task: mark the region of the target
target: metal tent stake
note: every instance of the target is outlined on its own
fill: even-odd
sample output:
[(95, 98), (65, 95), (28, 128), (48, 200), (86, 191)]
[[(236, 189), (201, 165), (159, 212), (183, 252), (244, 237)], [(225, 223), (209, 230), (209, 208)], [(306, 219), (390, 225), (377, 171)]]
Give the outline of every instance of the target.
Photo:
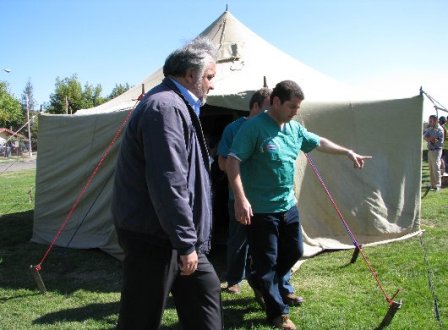
[(40, 268), (40, 266), (39, 265), (35, 266), (31, 265), (30, 268), (31, 271), (34, 279), (40, 292), (43, 294), (44, 294), (48, 291), (47, 290), (41, 276), (39, 272)]
[(350, 262), (352, 264), (356, 262), (359, 255), (360, 249), (362, 249), (362, 245), (359, 245), (359, 247), (357, 246), (356, 245), (351, 259)]
[(383, 329), (387, 327), (391, 322), (397, 311), (401, 308), (402, 304), (401, 299), (400, 302), (393, 301), (389, 304), (389, 308), (384, 318), (381, 323), (377, 328), (377, 330)]

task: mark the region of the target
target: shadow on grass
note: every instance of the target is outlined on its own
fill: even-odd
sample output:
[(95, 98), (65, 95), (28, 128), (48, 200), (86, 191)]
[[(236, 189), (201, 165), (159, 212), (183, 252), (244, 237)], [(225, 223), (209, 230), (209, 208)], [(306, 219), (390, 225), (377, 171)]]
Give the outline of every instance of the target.
[[(68, 295), (81, 289), (86, 291), (107, 293), (120, 292), (121, 278), (121, 262), (97, 249), (87, 250), (79, 250), (54, 246), (41, 266), (40, 274), (49, 293)], [(2, 288), (6, 290), (10, 289), (18, 293), (1, 298), (0, 303), (40, 295), (29, 266), (39, 264), (49, 246), (29, 242), (32, 235), (33, 217), (33, 210), (24, 212), (7, 214), (0, 217), (0, 240), (2, 244), (0, 248), (0, 277), (2, 281)], [(68, 322), (82, 322), (89, 319), (93, 319), (103, 322), (107, 328), (114, 329), (119, 307), (119, 301), (108, 303), (93, 303), (80, 307), (63, 309), (43, 315), (32, 322), (37, 325), (54, 324)], [(265, 325), (266, 321), (260, 314), (252, 298), (237, 298), (223, 301), (225, 324), (226, 328), (252, 328), (256, 325)], [(220, 279), (224, 282), (225, 270), (225, 245), (215, 244), (209, 257), (217, 272)], [(180, 324), (161, 325), (161, 329), (180, 329)], [(175, 307), (170, 297), (166, 308), (175, 314)], [(21, 289), (33, 290), (28, 294), (24, 294)]]
[(26, 242), (30, 239), (32, 234), (33, 218), (33, 210), (23, 212), (6, 214), (0, 216), (0, 240), (2, 248), (6, 247), (20, 243)]
[[(98, 320), (107, 320), (110, 316), (114, 316), (118, 313), (119, 305), (118, 301), (113, 303), (95, 303), (86, 305), (82, 307), (67, 309), (60, 310), (56, 312), (49, 313), (38, 318), (33, 321), (33, 324), (38, 325), (46, 325), (59, 324), (67, 322), (82, 322), (89, 319)], [(115, 320), (111, 320), (109, 329), (115, 329), (116, 327)]]
[[(119, 302), (110, 303), (95, 303), (86, 305), (82, 307), (72, 308), (60, 310), (56, 312), (49, 313), (34, 320), (32, 324), (39, 325), (51, 325), (69, 322), (78, 322), (82, 323), (88, 319), (99, 321), (110, 322), (108, 329), (115, 329), (115, 321), (113, 317), (117, 315), (119, 308)], [(255, 317), (247, 320), (247, 314), (255, 314), (257, 310), (253, 305), (253, 300), (249, 298), (244, 298), (223, 302), (225, 328), (240, 328), (249, 329), (254, 327), (254, 325), (267, 325), (265, 318)], [(169, 330), (182, 329), (179, 323), (167, 325), (162, 325), (159, 329)], [(168, 301), (166, 309), (175, 309), (171, 296)]]
[[(42, 265), (41, 276), (48, 291), (61, 292), (65, 294), (73, 292), (79, 289), (104, 292), (118, 292), (121, 279), (121, 262), (97, 249), (87, 250), (79, 250), (57, 247), (53, 247)], [(34, 280), (29, 266), (39, 264), (49, 246), (29, 242), (32, 235), (33, 211), (8, 214), (0, 217), (0, 240), (1, 244), (0, 251), (0, 278), (2, 278), (2, 288), (15, 290), (22, 289), (38, 290)]]

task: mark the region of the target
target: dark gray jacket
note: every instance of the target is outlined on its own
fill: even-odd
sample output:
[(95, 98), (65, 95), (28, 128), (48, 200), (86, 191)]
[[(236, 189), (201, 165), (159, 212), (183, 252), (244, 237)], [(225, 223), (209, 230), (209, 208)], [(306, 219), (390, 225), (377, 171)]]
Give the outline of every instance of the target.
[(151, 242), (157, 245), (169, 246), (177, 250), (183, 255), (196, 251), (206, 253), (210, 250), (211, 230), (211, 195), (208, 153), (200, 122), (192, 108), (188, 106), (172, 81), (166, 78), (161, 84), (155, 87), (146, 94), (132, 115), (123, 138), (117, 162), (112, 204), (112, 212), (116, 228), (149, 236)]

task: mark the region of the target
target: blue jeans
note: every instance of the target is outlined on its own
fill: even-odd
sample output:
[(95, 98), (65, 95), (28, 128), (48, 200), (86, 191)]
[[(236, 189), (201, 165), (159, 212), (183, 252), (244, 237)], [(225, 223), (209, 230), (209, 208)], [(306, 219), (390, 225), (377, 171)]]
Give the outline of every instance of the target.
[(253, 265), (255, 269), (257, 284), (261, 290), (266, 304), (266, 310), (267, 318), (271, 320), (280, 315), (285, 314), (289, 314), (289, 306), (283, 302), (281, 286), (284, 278), (294, 265), (303, 256), (303, 240), (298, 210), (295, 206), (285, 212), (273, 213), (255, 213), (247, 230), (250, 249), (250, 253), (254, 263)]
[(248, 244), (246, 232), (246, 226), (238, 222), (235, 217), (234, 204), (234, 200), (228, 200), (229, 224), (229, 231), (227, 243), (227, 263), (226, 280), (229, 286), (231, 286), (240, 283), (250, 272), (250, 263), (248, 259)]
[[(226, 279), (228, 286), (231, 286), (239, 283), (251, 273), (250, 259), (248, 255), (249, 247), (247, 237), (247, 226), (238, 222), (235, 217), (234, 200), (229, 200), (228, 203), (229, 225), (229, 231), (227, 243), (227, 262)], [(290, 282), (291, 273), (289, 270), (280, 283), (279, 288), (281, 295), (286, 295), (290, 293), (294, 293), (294, 289)]]

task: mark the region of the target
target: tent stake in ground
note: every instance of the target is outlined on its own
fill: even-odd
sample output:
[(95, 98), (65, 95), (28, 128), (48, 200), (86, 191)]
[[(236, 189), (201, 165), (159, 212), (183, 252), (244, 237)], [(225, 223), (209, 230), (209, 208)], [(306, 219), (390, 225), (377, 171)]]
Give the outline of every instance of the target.
[(358, 241), (345, 220), (334, 199), (327, 187), (323, 179), (314, 162), (308, 154), (305, 154), (309, 164), (312, 168), (318, 179), (318, 180), (325, 191), (329, 199), (337, 213), (342, 223), (350, 237), (355, 247), (355, 250), (351, 260), (351, 264), (355, 262), (359, 253), (361, 253), (362, 256), (372, 274), (381, 290), (389, 306), (388, 312), (379, 326), (378, 329), (382, 329), (389, 324), (397, 311), (402, 305), (401, 301), (397, 302), (393, 300), (401, 289), (397, 289), (397, 290), (392, 297), (388, 296), (375, 270), (369, 261), (366, 255), (362, 249), (362, 245)]
[(354, 263), (356, 262), (359, 255), (360, 250), (362, 247), (362, 246), (361, 244), (359, 248), (355, 246), (355, 247), (352, 257), (350, 261), (350, 263)]
[(44, 295), (47, 291), (46, 287), (39, 272), (40, 268), (39, 266), (35, 266), (31, 265), (30, 268), (31, 271), (34, 279), (40, 292)]

